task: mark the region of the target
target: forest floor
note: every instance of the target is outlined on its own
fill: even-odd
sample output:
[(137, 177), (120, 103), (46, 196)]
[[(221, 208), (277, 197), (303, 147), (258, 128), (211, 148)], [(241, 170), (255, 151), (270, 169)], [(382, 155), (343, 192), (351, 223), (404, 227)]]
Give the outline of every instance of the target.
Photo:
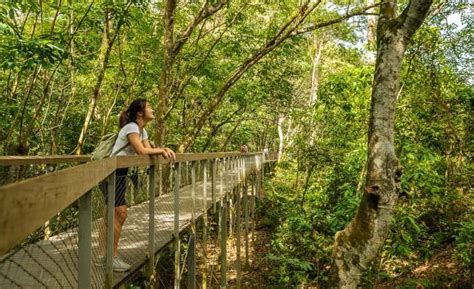
[(418, 266), (413, 270), (397, 278), (378, 283), (374, 288), (381, 289), (404, 288), (463, 288), (470, 289), (474, 288), (473, 277), (473, 267), (468, 273), (460, 267), (453, 259), (454, 247), (449, 245), (443, 249), (436, 252), (430, 259)]
[[(428, 260), (414, 269), (396, 278), (376, 282), (372, 288), (379, 289), (408, 288), (420, 289), (425, 288), (439, 288), (474, 289), (474, 285), (472, 282), (472, 272), (463, 271), (453, 260), (453, 246), (448, 246), (437, 252)], [(279, 286), (272, 285), (270, 279), (271, 265), (265, 257), (270, 250), (271, 232), (269, 228), (265, 227), (255, 231), (255, 246), (249, 246), (250, 265), (244, 266), (245, 256), (244, 245), (241, 250), (242, 269), (241, 288), (274, 288)], [(230, 241), (228, 244), (228, 266), (227, 279), (229, 288), (235, 288), (237, 272), (236, 269), (236, 251), (235, 242)], [(208, 255), (212, 267), (218, 264), (218, 259), (219, 253), (218, 248), (215, 244), (208, 247)], [(218, 272), (214, 272), (211, 284), (211, 288), (218, 284), (220, 277)], [(315, 285), (305, 288), (323, 288), (315, 284)], [(245, 241), (244, 236), (242, 238), (242, 245)], [(250, 234), (249, 239), (251, 244), (252, 237)]]

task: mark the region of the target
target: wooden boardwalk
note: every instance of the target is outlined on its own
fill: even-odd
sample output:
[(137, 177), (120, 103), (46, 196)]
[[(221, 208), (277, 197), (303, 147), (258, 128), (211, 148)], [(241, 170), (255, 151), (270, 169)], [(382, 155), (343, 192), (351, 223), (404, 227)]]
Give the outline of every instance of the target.
[[(41, 241), (23, 248), (17, 252), (0, 258), (0, 288), (78, 288), (78, 238), (77, 227), (53, 237), (46, 241)], [(148, 200), (139, 204), (129, 207), (127, 220), (124, 225), (119, 245), (119, 256), (133, 266), (127, 273), (114, 273), (113, 280), (114, 286), (121, 283), (132, 273), (140, 269), (147, 261), (148, 233)], [(157, 253), (173, 240), (174, 216), (174, 192), (157, 197), (155, 201), (155, 247)], [(93, 221), (92, 228), (92, 288), (103, 288), (106, 278), (105, 261), (99, 257), (98, 243), (98, 232), (102, 222), (101, 218)], [(179, 220), (180, 232), (191, 224), (193, 200), (191, 184), (179, 189)], [(222, 177), (217, 173), (215, 188), (216, 202), (239, 183), (238, 170), (222, 172)], [(195, 188), (195, 215), (198, 219), (203, 213), (204, 207), (207, 211), (213, 206), (212, 183), (208, 178), (207, 187), (207, 199), (203, 199), (203, 182), (197, 182)], [(247, 162), (245, 171), (249, 174), (254, 162)]]

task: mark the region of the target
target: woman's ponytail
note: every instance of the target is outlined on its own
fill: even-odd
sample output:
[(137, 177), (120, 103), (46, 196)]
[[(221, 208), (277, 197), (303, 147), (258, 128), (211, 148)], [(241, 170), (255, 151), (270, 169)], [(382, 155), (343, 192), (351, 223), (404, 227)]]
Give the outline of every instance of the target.
[(130, 105), (127, 110), (124, 111), (120, 114), (119, 123), (120, 128), (124, 127), (127, 124), (131, 122), (136, 122), (137, 117), (139, 112), (140, 113), (144, 114), (145, 110), (146, 103), (146, 99), (135, 99)]
[(129, 113), (128, 109), (126, 110), (121, 112), (119, 119), (119, 126), (120, 128), (124, 127), (128, 122), (129, 124)]

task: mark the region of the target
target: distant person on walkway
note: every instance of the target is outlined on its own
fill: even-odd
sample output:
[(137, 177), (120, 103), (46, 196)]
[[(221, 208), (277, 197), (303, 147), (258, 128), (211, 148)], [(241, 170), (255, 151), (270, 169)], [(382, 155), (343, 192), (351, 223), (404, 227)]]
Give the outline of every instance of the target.
[(268, 159), (269, 155), (269, 149), (268, 148), (264, 148), (263, 152), (264, 154), (265, 159)]
[[(130, 105), (127, 110), (121, 113), (119, 122), (120, 130), (116, 141), (112, 151), (112, 155), (125, 156), (160, 154), (165, 158), (171, 161), (175, 161), (175, 154), (170, 148), (152, 148), (148, 139), (148, 134), (144, 127), (149, 122), (155, 119), (154, 112), (149, 103), (144, 99), (136, 99)], [(113, 259), (112, 266), (114, 271), (121, 272), (129, 270), (131, 266), (118, 257), (118, 245), (123, 225), (127, 217), (127, 206), (125, 198), (126, 179), (128, 168), (116, 169), (115, 196), (114, 233), (113, 254)], [(101, 229), (99, 238), (100, 242), (101, 251), (105, 253), (106, 227), (106, 215), (104, 218), (104, 225)], [(108, 201), (106, 194), (106, 203)]]
[(248, 153), (249, 150), (247, 145), (244, 143), (242, 144), (241, 144), (240, 148), (240, 152), (243, 153)]

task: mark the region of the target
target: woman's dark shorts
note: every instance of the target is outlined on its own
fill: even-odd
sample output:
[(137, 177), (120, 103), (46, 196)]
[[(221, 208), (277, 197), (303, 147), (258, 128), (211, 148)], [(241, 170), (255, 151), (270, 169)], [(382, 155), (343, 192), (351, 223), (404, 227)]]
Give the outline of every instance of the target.
[[(128, 168), (122, 168), (116, 170), (115, 187), (115, 207), (117, 207), (127, 205), (126, 202), (125, 196), (126, 186), (126, 177), (127, 179)], [(106, 205), (108, 202), (108, 185), (107, 181), (102, 181), (99, 186), (105, 198)]]

